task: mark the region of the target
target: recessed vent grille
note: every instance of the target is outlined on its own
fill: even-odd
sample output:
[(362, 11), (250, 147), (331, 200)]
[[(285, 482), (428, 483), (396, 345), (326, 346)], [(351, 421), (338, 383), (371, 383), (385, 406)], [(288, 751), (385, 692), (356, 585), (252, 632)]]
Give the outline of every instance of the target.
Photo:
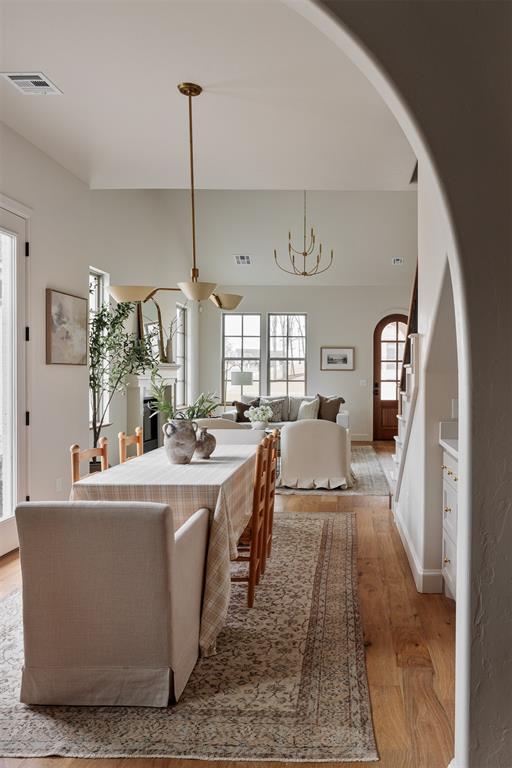
[(235, 255), (234, 258), (236, 264), (240, 266), (247, 266), (251, 265), (251, 256), (249, 255)]
[(20, 91), (25, 95), (61, 95), (62, 93), (42, 72), (35, 73), (0, 73), (6, 79)]

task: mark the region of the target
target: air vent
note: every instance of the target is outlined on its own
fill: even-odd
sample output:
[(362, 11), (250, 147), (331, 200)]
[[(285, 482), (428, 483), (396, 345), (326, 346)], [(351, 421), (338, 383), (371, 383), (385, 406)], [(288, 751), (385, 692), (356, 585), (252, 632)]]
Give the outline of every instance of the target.
[(44, 74), (40, 72), (34, 73), (0, 73), (6, 79), (20, 91), (25, 95), (61, 95), (62, 93)]
[(251, 265), (251, 256), (249, 255), (235, 255), (234, 258), (236, 264), (240, 266), (247, 266)]

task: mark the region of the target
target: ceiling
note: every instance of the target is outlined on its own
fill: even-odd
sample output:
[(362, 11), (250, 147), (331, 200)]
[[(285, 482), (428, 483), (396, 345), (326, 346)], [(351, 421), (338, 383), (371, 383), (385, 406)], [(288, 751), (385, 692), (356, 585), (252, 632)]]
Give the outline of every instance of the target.
[(277, 0), (188, 1), (58, 0), (1, 2), (1, 71), (41, 71), (63, 91), (63, 96), (25, 96), (0, 77), (0, 119), (93, 188), (184, 188), (188, 186), (187, 100), (177, 92), (176, 83), (186, 80), (200, 83), (206, 92), (194, 101), (196, 185), (204, 189), (406, 190), (415, 164), (414, 154), (395, 119), (368, 81), (330, 41), (287, 5)]

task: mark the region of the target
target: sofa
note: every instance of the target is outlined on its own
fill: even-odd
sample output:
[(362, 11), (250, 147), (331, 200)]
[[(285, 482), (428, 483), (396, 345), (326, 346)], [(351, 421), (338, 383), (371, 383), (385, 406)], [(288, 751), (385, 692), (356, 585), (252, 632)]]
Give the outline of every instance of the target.
[[(315, 399), (315, 396), (267, 396), (261, 395), (262, 399), (270, 401), (284, 399), (283, 410), (283, 420), (278, 422), (271, 422), (272, 426), (280, 429), (286, 425), (291, 423), (295, 423), (296, 419), (292, 417), (298, 412), (297, 401), (311, 401)], [(336, 417), (336, 424), (349, 430), (349, 412), (343, 403)], [(224, 419), (229, 419), (236, 422), (236, 408), (226, 410), (219, 414)], [(254, 399), (252, 397), (242, 396), (240, 402), (249, 403)], [(240, 422), (239, 425), (250, 429), (251, 425), (249, 422)]]

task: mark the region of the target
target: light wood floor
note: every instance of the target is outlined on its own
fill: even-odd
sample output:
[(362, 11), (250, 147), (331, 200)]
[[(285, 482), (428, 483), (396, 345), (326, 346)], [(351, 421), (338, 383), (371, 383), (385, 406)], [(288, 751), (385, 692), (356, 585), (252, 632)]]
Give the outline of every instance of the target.
[[(318, 511), (354, 510), (357, 514), (359, 591), (365, 637), (367, 666), (375, 730), (380, 759), (379, 768), (447, 768), (453, 753), (454, 689), (454, 642), (455, 620), (454, 603), (441, 595), (419, 595), (416, 591), (405, 554), (388, 508), (388, 499), (380, 497), (316, 497), (278, 496), (278, 508)], [(63, 758), (0, 759), (1, 768), (230, 768), (240, 764), (232, 762), (143, 759), (83, 760)], [(0, 558), (0, 598), (20, 585), (19, 561), (16, 553)], [(294, 763), (248, 763), (248, 768), (280, 768)], [(385, 443), (373, 445), (386, 458), (392, 447)], [(348, 768), (368, 768), (369, 763), (342, 763)], [(308, 768), (303, 762), (296, 768)], [(334, 764), (321, 764), (328, 768)]]

